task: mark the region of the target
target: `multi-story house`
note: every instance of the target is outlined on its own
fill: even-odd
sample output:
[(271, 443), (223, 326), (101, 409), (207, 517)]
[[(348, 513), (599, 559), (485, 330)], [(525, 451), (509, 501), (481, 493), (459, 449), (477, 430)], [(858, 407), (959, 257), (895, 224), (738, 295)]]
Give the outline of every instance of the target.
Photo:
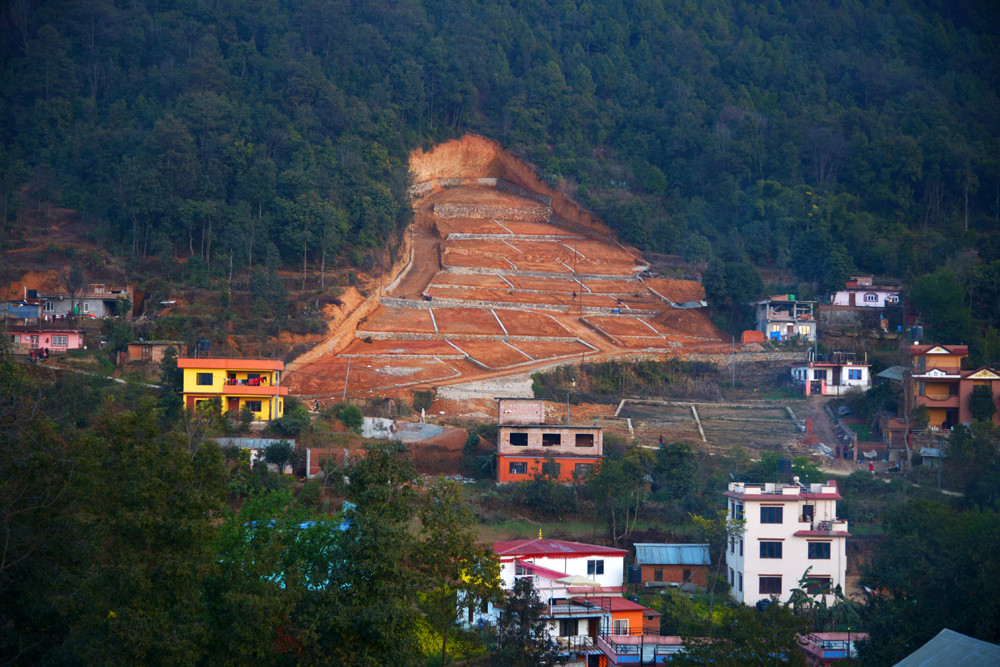
[(834, 603), (834, 595), (822, 591), (833, 591), (836, 586), (846, 587), (846, 539), (849, 535), (847, 521), (837, 519), (836, 502), (842, 499), (834, 480), (823, 484), (796, 484), (730, 482), (727, 492), (729, 517), (745, 521), (744, 534), (730, 537), (726, 553), (727, 574), (731, 593), (737, 601), (751, 605), (773, 596), (786, 602), (808, 569), (807, 593), (823, 596), (827, 603)]
[(841, 396), (851, 389), (866, 390), (871, 386), (869, 364), (861, 362), (854, 353), (842, 352), (835, 352), (829, 355), (819, 355), (805, 364), (793, 366), (791, 372), (794, 382), (803, 387), (805, 395), (820, 395)]
[[(638, 663), (640, 656), (649, 664), (663, 662), (664, 657), (681, 650), (679, 637), (660, 637), (654, 611), (622, 597), (627, 550), (567, 541), (544, 539), (540, 536), (536, 539), (497, 542), (492, 547), (500, 560), (502, 588), (512, 592), (516, 580), (529, 577), (537, 594), (546, 607), (545, 617), (549, 635), (555, 640), (568, 664), (584, 667)], [(473, 627), (481, 622), (496, 624), (504, 609), (490, 604), (487, 608), (469, 616), (468, 621)]]
[(253, 413), (255, 421), (268, 421), (283, 416), (283, 397), (288, 395), (288, 388), (280, 386), (280, 375), (285, 365), (281, 360), (259, 359), (214, 359), (182, 358), (177, 361), (178, 369), (183, 369), (183, 396), (186, 407), (193, 411), (198, 404), (214, 397), (222, 398), (222, 411), (238, 413), (246, 407)]
[(583, 478), (603, 457), (603, 431), (599, 426), (546, 424), (544, 402), (532, 399), (500, 398), (498, 404), (497, 482), (528, 481), (538, 474), (548, 476), (561, 482), (572, 482)]
[[(912, 345), (909, 349), (911, 356), (911, 363), (908, 392), (916, 406), (926, 406), (929, 416), (929, 427), (933, 429), (946, 428), (973, 421), (973, 416), (969, 400), (975, 387), (980, 385), (989, 387), (995, 404), (1000, 396), (1000, 372), (985, 367), (974, 370), (962, 370), (968, 355), (968, 345)], [(994, 424), (1000, 425), (1000, 406), (992, 417)]]
[(783, 341), (797, 338), (808, 341), (816, 341), (817, 331), (817, 322), (815, 314), (816, 301), (797, 301), (794, 294), (774, 296), (756, 303), (756, 330), (763, 332), (768, 340)]

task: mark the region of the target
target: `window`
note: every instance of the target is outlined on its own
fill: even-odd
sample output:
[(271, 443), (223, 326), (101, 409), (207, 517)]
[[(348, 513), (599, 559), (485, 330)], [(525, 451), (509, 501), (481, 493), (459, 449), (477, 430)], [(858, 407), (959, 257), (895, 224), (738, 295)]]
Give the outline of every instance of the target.
[(731, 553), (735, 553), (735, 540), (734, 536), (730, 536), (729, 539), (729, 552)]
[(581, 478), (585, 477), (591, 473), (593, 468), (593, 464), (587, 463), (579, 463), (575, 465), (575, 472), (577, 477)]
[(860, 369), (848, 369), (848, 380), (862, 380), (862, 373)]
[(588, 576), (599, 575), (604, 575), (604, 562), (602, 558), (597, 560), (587, 560), (587, 572)]
[(628, 619), (615, 619), (613, 622), (613, 635), (627, 636), (629, 634), (629, 630)]
[(248, 400), (244, 402), (244, 406), (253, 412), (258, 413), (262, 412), (262, 402), (259, 400)]
[(814, 369), (813, 374), (813, 380), (821, 380), (825, 381), (827, 378), (827, 370), (818, 370)]
[(44, 311), (47, 312), (54, 312), (54, 302), (50, 301), (46, 301), (44, 304)]
[(779, 506), (763, 506), (761, 509), (760, 523), (764, 524), (779, 524), (783, 523), (783, 507)]
[(663, 582), (663, 568), (654, 568), (654, 582)]
[(899, 295), (897, 294), (891, 294), (886, 296), (886, 301), (889, 303), (898, 303), (899, 301)]
[(864, 303), (878, 303), (878, 295), (875, 293), (869, 292), (864, 294)]
[(735, 518), (738, 520), (742, 520), (744, 516), (744, 508), (743, 504), (735, 504)]
[(590, 448), (594, 447), (594, 434), (576, 434), (575, 439), (575, 446), (581, 448)]
[(926, 394), (926, 382), (922, 381), (921, 381), (919, 382), (918, 383), (918, 395), (923, 396), (927, 395)]
[(738, 577), (738, 588), (739, 592), (743, 592), (743, 574), (739, 572)]
[(54, 335), (52, 338), (52, 345), (64, 347), (68, 346), (68, 336), (60, 335)]
[(527, 466), (526, 462), (509, 462), (509, 473), (513, 475), (522, 475), (527, 474)]
[(807, 325), (800, 325), (798, 328), (798, 336), (810, 336), (812, 332), (811, 326)]
[(765, 559), (778, 559), (782, 558), (782, 542), (778, 541), (760, 541), (760, 558)]
[(733, 568), (729, 568), (729, 584), (732, 586), (736, 585), (735, 584), (735, 574)]
[(561, 434), (555, 433), (542, 433), (542, 447), (559, 446), (561, 443)]
[(807, 579), (806, 586), (806, 592), (812, 595), (819, 594), (828, 592), (831, 587), (832, 581), (830, 576), (811, 576)]
[(515, 563), (515, 576), (523, 576), (531, 574), (530, 570), (526, 568), (520, 563)]
[(759, 579), (759, 594), (766, 595), (781, 595), (781, 582), (782, 578), (779, 576), (761, 576)]
[(812, 523), (814, 516), (814, 505), (805, 504), (802, 509), (802, 513), (801, 522)]
[(199, 386), (211, 386), (213, 383), (213, 373), (196, 373), (196, 384)]
[(831, 558), (831, 542), (808, 542), (808, 559), (825, 559), (827, 560)]
[(559, 622), (559, 636), (564, 637), (574, 636), (578, 635), (578, 619), (561, 619)]
[(547, 476), (554, 477), (558, 477), (560, 473), (560, 464), (553, 462), (547, 462), (549, 461), (541, 463), (541, 471), (542, 475)]
[(528, 444), (528, 434), (523, 432), (511, 432), (510, 435), (510, 446), (522, 446), (526, 447)]
[(739, 557), (743, 557), (744, 553), (743, 552), (744, 546), (744, 542), (743, 538), (740, 538), (739, 543)]
[(90, 305), (87, 301), (82, 304), (82, 312), (85, 313), (89, 313), (90, 311)]

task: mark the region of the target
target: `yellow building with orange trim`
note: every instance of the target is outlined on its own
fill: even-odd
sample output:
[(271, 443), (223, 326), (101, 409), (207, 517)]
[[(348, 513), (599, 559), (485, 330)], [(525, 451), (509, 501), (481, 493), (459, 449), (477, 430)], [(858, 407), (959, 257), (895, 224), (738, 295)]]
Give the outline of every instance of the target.
[(283, 397), (288, 395), (288, 389), (279, 385), (284, 364), (281, 360), (259, 359), (208, 359), (184, 358), (177, 361), (178, 368), (183, 370), (183, 397), (186, 408), (193, 411), (199, 403), (218, 397), (222, 398), (222, 411), (238, 413), (245, 408), (249, 408), (256, 421), (267, 421), (282, 417), (284, 409)]

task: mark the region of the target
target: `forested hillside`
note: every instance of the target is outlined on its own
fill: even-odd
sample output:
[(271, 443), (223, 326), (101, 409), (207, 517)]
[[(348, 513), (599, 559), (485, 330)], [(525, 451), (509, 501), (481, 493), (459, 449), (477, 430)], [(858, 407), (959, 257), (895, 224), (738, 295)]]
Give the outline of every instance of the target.
[(472, 130), (499, 140), (538, 166), (544, 178), (598, 213), (628, 241), (646, 249), (793, 269), (800, 279), (833, 285), (850, 269), (908, 277), (930, 272), (958, 250), (975, 247), (985, 261), (1000, 258), (1000, 115), (999, 7), (994, 3), (903, 0), (892, 2), (743, 2), (718, 0), (681, 4), (656, 0), (586, 1), (253, 1), (69, 2), (14, 0), (3, 15), (2, 193), (6, 215), (40, 200), (81, 209), (95, 240), (123, 256), (199, 257), (208, 264), (244, 266), (363, 260), (365, 250), (391, 242), (408, 219), (406, 155), (412, 148)]

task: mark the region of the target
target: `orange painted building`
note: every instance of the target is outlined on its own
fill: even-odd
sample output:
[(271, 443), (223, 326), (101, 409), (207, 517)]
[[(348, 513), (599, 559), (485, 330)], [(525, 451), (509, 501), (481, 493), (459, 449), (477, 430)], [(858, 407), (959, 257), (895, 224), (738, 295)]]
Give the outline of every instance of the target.
[(582, 479), (603, 457), (603, 430), (597, 426), (545, 424), (544, 402), (531, 399), (502, 398), (498, 400), (497, 481), (501, 483), (527, 481), (540, 474), (565, 483), (571, 483)]
[[(910, 393), (916, 406), (926, 406), (929, 416), (929, 427), (934, 428), (953, 427), (961, 423), (971, 422), (973, 418), (969, 400), (975, 387), (981, 385), (990, 388), (995, 406), (1000, 396), (1000, 373), (988, 368), (981, 368), (974, 370), (963, 370), (962, 366), (968, 355), (968, 345), (912, 345), (910, 349), (912, 363), (910, 375)], [(1000, 425), (1000, 409), (996, 409), (992, 419), (994, 424)]]

